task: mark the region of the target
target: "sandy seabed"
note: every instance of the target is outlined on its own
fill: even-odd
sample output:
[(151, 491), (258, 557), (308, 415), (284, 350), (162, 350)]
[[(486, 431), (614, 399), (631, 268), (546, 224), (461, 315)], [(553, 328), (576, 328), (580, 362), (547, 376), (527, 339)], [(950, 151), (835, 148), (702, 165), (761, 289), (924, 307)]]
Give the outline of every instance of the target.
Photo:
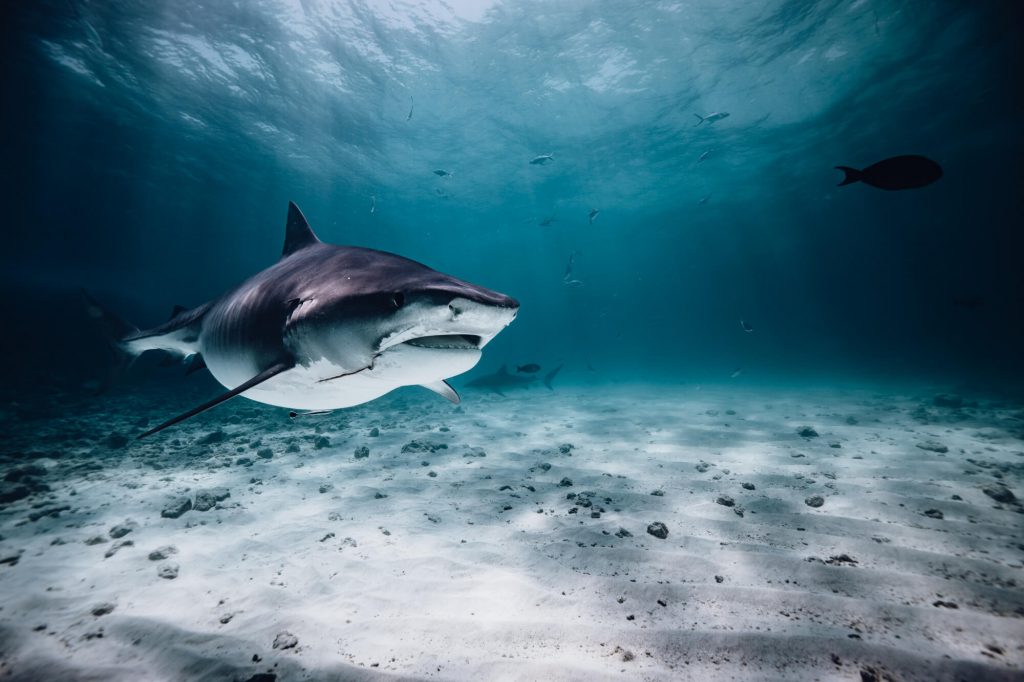
[(0, 679), (21, 680), (680, 680), (1024, 680), (1024, 489), (1024, 406), (994, 399), (942, 396), (935, 389), (790, 390), (624, 385), (600, 388), (529, 389), (502, 395), (467, 391), (459, 409), (414, 388), (352, 410), (291, 420), (283, 412), (240, 399), (144, 441), (131, 440), (139, 431), (209, 397), (209, 386), (169, 392), (125, 389), (88, 401), (56, 393), (41, 401), (8, 401), (1, 411), (0, 501)]

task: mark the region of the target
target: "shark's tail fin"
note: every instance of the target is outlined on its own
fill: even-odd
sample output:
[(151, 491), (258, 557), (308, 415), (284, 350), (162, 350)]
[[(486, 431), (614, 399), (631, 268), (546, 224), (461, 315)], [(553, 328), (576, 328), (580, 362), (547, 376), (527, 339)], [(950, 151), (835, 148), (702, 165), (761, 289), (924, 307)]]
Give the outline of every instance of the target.
[(83, 289), (81, 293), (85, 306), (86, 313), (95, 326), (99, 329), (108, 343), (114, 359), (105, 379), (97, 392), (101, 393), (108, 389), (132, 364), (136, 356), (123, 341), (128, 337), (138, 332), (138, 328), (111, 311), (102, 306)]
[(550, 390), (553, 390), (552, 383), (556, 375), (557, 375), (564, 365), (560, 365), (547, 374), (545, 376), (543, 380), (544, 385)]
[(701, 125), (700, 124), (704, 122), (705, 118), (697, 114), (693, 114), (695, 117), (699, 119), (699, 120), (698, 124), (694, 127)]
[(844, 177), (842, 181), (836, 186), (843, 186), (862, 180), (862, 172), (859, 170), (851, 167), (841, 166), (835, 166), (836, 169), (843, 171)]

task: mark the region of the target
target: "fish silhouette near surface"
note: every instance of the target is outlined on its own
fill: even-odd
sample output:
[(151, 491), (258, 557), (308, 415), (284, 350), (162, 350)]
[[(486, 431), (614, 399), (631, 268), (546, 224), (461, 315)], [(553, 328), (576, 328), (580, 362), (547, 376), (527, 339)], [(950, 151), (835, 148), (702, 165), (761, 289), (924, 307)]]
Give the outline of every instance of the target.
[(363, 248), (321, 243), (296, 205), (290, 202), (282, 258), (222, 296), (191, 310), (180, 310), (166, 323), (143, 331), (106, 310), (85, 293), (87, 314), (103, 327), (124, 364), (148, 350), (161, 350), (186, 359), (200, 357), (215, 379), (226, 388), (226, 392), (142, 434), (141, 438), (184, 420), (238, 395), (271, 405), (306, 410), (328, 410), (363, 404), (402, 386), (421, 385), (456, 403), (460, 397), (445, 380), (473, 368), (481, 358), (482, 348), (515, 319), (519, 304), (513, 298), (432, 270), (426, 266), (394, 254)]
[(936, 182), (944, 175), (940, 165), (927, 157), (916, 155), (903, 155), (885, 159), (860, 170), (846, 166), (835, 166), (836, 169), (843, 171), (844, 177), (838, 186), (861, 182), (880, 189), (893, 191), (920, 188)]
[(699, 119), (699, 123), (695, 125), (695, 127), (705, 123), (712, 124), (717, 121), (722, 120), (730, 116), (729, 112), (717, 112), (706, 115), (708, 116), (701, 116), (697, 114), (693, 115)]

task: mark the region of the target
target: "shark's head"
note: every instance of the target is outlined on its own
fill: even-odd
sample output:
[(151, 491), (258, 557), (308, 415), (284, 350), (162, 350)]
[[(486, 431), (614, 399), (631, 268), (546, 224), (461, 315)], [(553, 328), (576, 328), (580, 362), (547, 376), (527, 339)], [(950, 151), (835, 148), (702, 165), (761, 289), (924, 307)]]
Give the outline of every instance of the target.
[(362, 248), (332, 246), (315, 241), (305, 243), (290, 253), (286, 243), (285, 260), (295, 259), (296, 269), (309, 274), (308, 260), (316, 260), (316, 277), (303, 282), (299, 290), (306, 292), (296, 300), (287, 325), (288, 344), (299, 362), (308, 366), (324, 365), (324, 380), (337, 381), (354, 375), (392, 385), (430, 384), (468, 371), (480, 360), (482, 348), (515, 319), (520, 303), (508, 296), (444, 274), (419, 263), (394, 254)]

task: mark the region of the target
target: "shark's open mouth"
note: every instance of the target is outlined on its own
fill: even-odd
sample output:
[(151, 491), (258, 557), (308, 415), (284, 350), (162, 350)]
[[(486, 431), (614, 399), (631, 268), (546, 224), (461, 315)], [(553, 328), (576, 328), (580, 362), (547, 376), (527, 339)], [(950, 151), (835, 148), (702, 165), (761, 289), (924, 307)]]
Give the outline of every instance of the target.
[(438, 335), (419, 337), (408, 340), (404, 343), (411, 346), (430, 349), (457, 350), (475, 350), (480, 349), (481, 337), (476, 335), (462, 334), (452, 334), (450, 335)]

